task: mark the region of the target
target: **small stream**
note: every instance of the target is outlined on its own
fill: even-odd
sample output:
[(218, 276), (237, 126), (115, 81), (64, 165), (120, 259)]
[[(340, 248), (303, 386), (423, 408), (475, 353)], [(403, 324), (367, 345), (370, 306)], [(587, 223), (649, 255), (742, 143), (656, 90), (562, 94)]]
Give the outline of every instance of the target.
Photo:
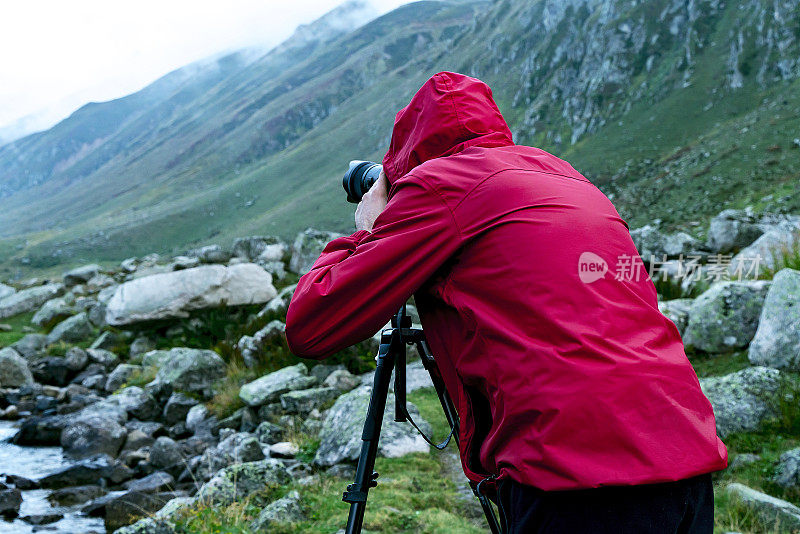
[[(24, 534), (36, 532), (50, 532), (84, 534), (92, 532), (106, 532), (102, 518), (89, 517), (79, 514), (80, 506), (74, 508), (52, 507), (46, 498), (50, 490), (31, 490), (22, 491), (23, 501), (19, 516), (24, 516), (58, 512), (65, 516), (62, 520), (48, 525), (34, 526), (27, 523), (18, 518), (12, 521), (5, 521), (0, 517), (0, 534)], [(7, 441), (17, 432), (17, 424), (9, 421), (0, 421), (0, 474), (10, 474), (22, 476), (33, 480), (37, 480), (62, 468), (70, 463), (60, 447), (20, 447)]]

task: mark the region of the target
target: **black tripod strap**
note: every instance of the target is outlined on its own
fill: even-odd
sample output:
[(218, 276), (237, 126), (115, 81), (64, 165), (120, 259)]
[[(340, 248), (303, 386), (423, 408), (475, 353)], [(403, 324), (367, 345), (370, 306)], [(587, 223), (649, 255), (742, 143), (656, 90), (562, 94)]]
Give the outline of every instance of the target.
[(450, 431), (446, 439), (439, 444), (438, 445), (421, 430), (415, 422), (405, 406), (402, 406), (403, 414), (408, 422), (412, 425), (428, 444), (432, 446), (438, 450), (444, 450), (447, 446), (451, 440), (454, 434), (454, 430), (452, 426), (450, 427)]

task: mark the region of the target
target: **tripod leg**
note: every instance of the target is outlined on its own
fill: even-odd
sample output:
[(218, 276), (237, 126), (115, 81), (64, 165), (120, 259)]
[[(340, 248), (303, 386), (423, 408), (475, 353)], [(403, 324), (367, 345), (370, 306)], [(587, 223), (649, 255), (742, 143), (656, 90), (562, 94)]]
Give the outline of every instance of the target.
[(376, 480), (377, 474), (373, 472), (378, 446), (382, 423), (396, 351), (400, 341), (399, 330), (394, 329), (383, 334), (378, 356), (370, 402), (362, 434), (362, 446), (355, 477), (355, 482), (347, 487), (347, 491), (343, 494), (343, 501), (350, 503), (350, 508), (346, 530), (346, 534), (356, 534), (361, 532), (369, 489), (377, 484)]
[(493, 534), (499, 534), (506, 531), (505, 527), (501, 528), (499, 524), (493, 508), (488, 498), (484, 495), (478, 494), (478, 499), (480, 503), (488, 522), (490, 530)]

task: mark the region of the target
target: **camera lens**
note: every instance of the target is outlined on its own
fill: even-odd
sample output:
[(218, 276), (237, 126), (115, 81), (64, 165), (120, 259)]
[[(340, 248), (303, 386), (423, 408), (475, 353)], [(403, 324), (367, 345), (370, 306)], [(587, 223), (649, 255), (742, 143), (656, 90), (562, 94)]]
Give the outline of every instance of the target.
[(379, 178), (382, 169), (382, 165), (370, 161), (354, 160), (350, 162), (348, 170), (343, 177), (343, 186), (347, 194), (347, 202), (356, 203), (360, 202), (363, 196)]

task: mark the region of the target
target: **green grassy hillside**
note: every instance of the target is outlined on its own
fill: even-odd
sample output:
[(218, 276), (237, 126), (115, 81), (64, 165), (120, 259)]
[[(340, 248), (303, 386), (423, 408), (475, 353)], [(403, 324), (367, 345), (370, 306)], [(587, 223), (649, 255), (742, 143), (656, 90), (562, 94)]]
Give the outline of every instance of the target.
[(151, 252), (176, 252), (201, 243), (227, 243), (239, 234), (270, 233), (288, 239), (307, 226), (351, 232), (353, 207), (345, 202), (339, 179), (350, 158), (380, 159), (388, 144), (393, 116), (429, 75), (441, 70), (457, 70), (487, 80), (519, 143), (537, 145), (566, 159), (609, 194), (633, 227), (658, 219), (667, 227), (698, 232), (707, 218), (725, 208), (747, 205), (775, 211), (800, 211), (798, 188), (800, 118), (798, 45), (800, 10), (796, 5), (755, 0), (735, 3), (660, 1), (633, 3), (616, 0), (573, 0), (562, 2), (504, 0), (497, 2), (417, 2), (394, 11), (354, 31), (281, 47), (251, 63), (230, 56), (210, 71), (197, 70), (118, 101), (88, 106), (52, 129), (0, 148), (0, 276), (15, 277), (92, 260), (110, 262)]

